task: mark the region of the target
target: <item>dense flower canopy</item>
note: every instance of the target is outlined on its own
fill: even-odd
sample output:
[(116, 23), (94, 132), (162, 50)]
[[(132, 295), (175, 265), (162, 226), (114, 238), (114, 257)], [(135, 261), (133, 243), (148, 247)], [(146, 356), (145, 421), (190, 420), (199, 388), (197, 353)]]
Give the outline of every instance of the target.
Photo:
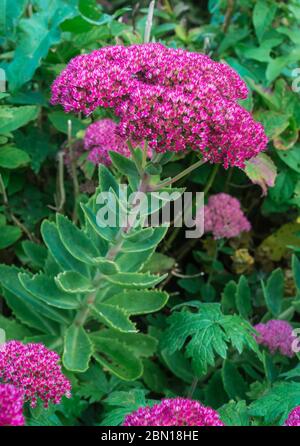
[(22, 390), (17, 388), (12, 385), (8, 384), (0, 384), (0, 426), (20, 426), (24, 425), (23, 408), (24, 396)]
[(291, 411), (285, 423), (285, 426), (296, 426), (300, 427), (300, 406), (297, 406)]
[(98, 106), (113, 108), (120, 120), (117, 131), (122, 137), (135, 141), (148, 140), (150, 148), (159, 152), (172, 151), (182, 151), (188, 149), (200, 151), (205, 160), (216, 163), (223, 163), (225, 167), (232, 166), (244, 167), (244, 162), (266, 148), (267, 139), (261, 124), (254, 121), (250, 113), (241, 107), (237, 101), (246, 98), (248, 93), (247, 88), (236, 72), (227, 65), (213, 61), (208, 56), (179, 49), (168, 48), (158, 43), (124, 46), (111, 46), (96, 50), (89, 54), (78, 56), (71, 60), (66, 68), (54, 82), (52, 86), (52, 104), (61, 104), (67, 112), (73, 111), (88, 114), (94, 111)]
[(126, 416), (123, 426), (223, 426), (223, 422), (221, 421), (217, 412), (211, 408), (203, 406), (200, 402), (182, 398), (176, 398), (172, 399), (165, 399), (151, 407), (143, 407)]
[(13, 385), (23, 391), (25, 400), (30, 401), (33, 408), (37, 402), (37, 398), (41, 398), (46, 408), (50, 401), (58, 405), (64, 395), (70, 398), (71, 386), (67, 378), (63, 375), (59, 363), (60, 358), (58, 354), (49, 350), (42, 344), (35, 343), (23, 344), (18, 341), (10, 341), (0, 346), (0, 381)]
[(286, 321), (282, 320), (271, 320), (266, 323), (260, 323), (254, 326), (255, 330), (260, 334), (256, 338), (257, 342), (262, 345), (266, 346), (272, 354), (279, 352), (285, 356), (291, 357), (295, 354), (292, 349), (292, 345), (294, 338), (292, 334), (293, 327)]
[(220, 193), (210, 196), (208, 203), (204, 208), (204, 226), (205, 232), (212, 232), (215, 239), (226, 238), (238, 237), (242, 232), (251, 230), (251, 226), (241, 209), (240, 203), (236, 198), (224, 193)]
[(111, 161), (108, 152), (111, 150), (119, 153), (127, 157), (130, 157), (130, 151), (126, 143), (126, 140), (118, 135), (116, 131), (117, 129), (117, 124), (110, 119), (102, 119), (91, 124), (87, 129), (85, 134), (84, 143), (85, 150), (89, 151), (88, 159), (95, 164), (111, 165)]

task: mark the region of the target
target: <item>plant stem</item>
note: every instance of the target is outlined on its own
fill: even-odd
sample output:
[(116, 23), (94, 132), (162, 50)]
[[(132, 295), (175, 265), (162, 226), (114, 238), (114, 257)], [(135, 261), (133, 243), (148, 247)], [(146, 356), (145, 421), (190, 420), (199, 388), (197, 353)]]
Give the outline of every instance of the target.
[(190, 173), (202, 165), (206, 162), (202, 158), (195, 163), (184, 170), (174, 177), (166, 180), (158, 184), (152, 188), (152, 191), (157, 191), (174, 183)]
[(145, 28), (144, 37), (144, 43), (149, 43), (150, 41), (152, 24), (153, 20), (154, 8), (155, 4), (155, 0), (152, 0), (149, 5), (148, 11)]
[[(181, 229), (180, 227), (176, 227), (172, 232), (170, 236), (166, 242), (162, 250), (162, 254), (169, 250), (173, 242), (176, 238)], [(212, 186), (217, 173), (219, 169), (219, 165), (217, 163), (213, 168), (208, 181), (203, 191), (204, 195), (205, 193), (206, 195)], [(194, 204), (191, 202), (190, 207)]]
[(210, 174), (208, 181), (203, 191), (204, 195), (207, 194), (212, 186), (219, 169), (220, 164), (215, 164), (213, 168), (211, 173)]
[(188, 392), (188, 396), (186, 396), (190, 399), (192, 399), (194, 393), (198, 384), (198, 378), (194, 377), (193, 381), (192, 382), (191, 386)]
[(77, 173), (77, 161), (74, 156), (73, 146), (72, 141), (72, 121), (68, 119), (68, 148), (70, 153), (71, 165), (71, 170), (73, 185), (74, 203), (73, 216), (73, 220), (76, 224), (78, 218), (77, 213), (77, 204), (79, 193), (79, 185)]
[[(79, 310), (74, 320), (74, 324), (83, 326), (88, 318), (90, 310), (90, 305), (93, 305), (96, 299), (99, 288), (91, 294), (87, 296), (86, 300), (83, 307)], [(120, 229), (115, 240), (115, 245), (111, 246), (107, 253), (105, 257), (108, 260), (114, 260), (121, 249), (124, 242), (123, 234), (128, 232), (133, 226), (129, 224), (126, 228), (120, 228)], [(148, 188), (149, 182), (151, 177), (147, 174), (143, 174), (140, 181), (139, 187), (137, 192), (146, 192)], [(97, 279), (102, 278), (100, 274)]]

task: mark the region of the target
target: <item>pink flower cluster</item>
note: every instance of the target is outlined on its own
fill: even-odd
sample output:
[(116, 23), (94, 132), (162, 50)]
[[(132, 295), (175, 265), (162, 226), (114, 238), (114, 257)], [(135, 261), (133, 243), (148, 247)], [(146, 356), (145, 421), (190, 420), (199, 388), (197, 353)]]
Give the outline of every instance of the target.
[(24, 396), (22, 390), (19, 389), (9, 384), (0, 384), (0, 426), (20, 426), (24, 425), (23, 408)]
[(150, 407), (141, 407), (136, 411), (126, 416), (124, 422), (123, 426), (222, 426), (224, 425), (216, 411), (208, 407), (206, 407), (197, 401), (181, 398), (176, 398), (172, 399), (163, 399), (160, 403)]
[(250, 113), (241, 107), (237, 101), (246, 98), (248, 93), (247, 88), (236, 72), (227, 65), (213, 61), (208, 56), (179, 49), (167, 48), (158, 42), (138, 45), (106, 47), (85, 55), (75, 57), (53, 83), (51, 104), (61, 104), (67, 112), (73, 111), (89, 114), (99, 106), (113, 108), (120, 121), (117, 131), (124, 138), (139, 142), (143, 140), (148, 141), (150, 148), (158, 152), (192, 150), (200, 151), (205, 160), (216, 163), (223, 163), (225, 167), (232, 166), (244, 167), (244, 161), (254, 156), (266, 148), (267, 138), (261, 124), (254, 121)]
[(283, 355), (289, 357), (293, 357), (294, 353), (292, 349), (292, 345), (294, 338), (292, 335), (292, 327), (287, 321), (279, 320), (271, 320), (266, 323), (260, 323), (254, 326), (254, 329), (260, 334), (255, 337), (258, 343), (268, 348), (272, 354), (278, 351)]
[(205, 232), (212, 232), (214, 239), (238, 237), (242, 232), (251, 230), (251, 225), (241, 209), (240, 203), (236, 198), (224, 193), (219, 193), (209, 197), (208, 204), (204, 208), (204, 226)]
[(59, 363), (59, 354), (49, 350), (42, 344), (35, 343), (23, 344), (18, 341), (10, 341), (0, 347), (0, 382), (11, 384), (20, 389), (24, 392), (25, 401), (30, 401), (33, 408), (36, 405), (38, 397), (42, 400), (46, 408), (51, 401), (55, 404), (59, 404), (63, 396), (70, 397), (71, 385), (67, 378), (62, 373)]
[(126, 143), (125, 139), (119, 136), (116, 131), (117, 129), (117, 125), (112, 119), (102, 119), (91, 124), (86, 131), (84, 141), (84, 149), (90, 151), (88, 159), (95, 164), (99, 164), (110, 165), (111, 163), (110, 157), (108, 151), (112, 150), (121, 154), (127, 157), (130, 157), (130, 151)]
[(297, 406), (291, 411), (285, 423), (285, 426), (296, 426), (300, 427), (300, 406)]

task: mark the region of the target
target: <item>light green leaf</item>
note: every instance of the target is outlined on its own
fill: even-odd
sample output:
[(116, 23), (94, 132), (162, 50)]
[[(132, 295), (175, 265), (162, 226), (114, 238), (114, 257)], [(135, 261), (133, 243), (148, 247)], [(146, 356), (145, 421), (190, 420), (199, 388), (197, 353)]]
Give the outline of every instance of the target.
[(67, 250), (64, 246), (61, 240), (55, 223), (50, 222), (46, 220), (42, 223), (41, 231), (44, 241), (51, 253), (56, 262), (60, 265), (63, 270), (74, 270), (83, 275), (89, 277), (87, 265), (79, 261), (72, 256)]
[[(66, 271), (61, 273), (56, 277), (54, 278), (55, 282), (59, 288), (67, 293), (82, 293), (91, 292), (95, 291), (95, 289), (89, 279), (88, 279), (75, 271)], [(74, 300), (76, 298), (70, 297)]]
[(8, 169), (14, 169), (25, 166), (26, 165), (30, 162), (30, 159), (26, 152), (12, 146), (5, 146), (0, 148), (0, 167)]
[[(40, 273), (32, 277), (25, 273), (19, 273), (18, 277), (19, 277), (21, 283), (28, 292), (37, 297), (44, 302), (50, 306), (65, 309), (75, 309), (79, 307), (80, 303), (76, 297), (68, 294), (64, 292), (57, 287), (55, 282), (53, 278), (49, 277), (45, 274)], [(68, 322), (68, 319), (65, 321)]]
[(125, 291), (112, 297), (105, 302), (111, 305), (117, 305), (121, 308), (127, 313), (131, 315), (135, 315), (151, 313), (159, 310), (165, 306), (168, 300), (168, 295), (166, 292), (153, 290), (133, 290), (131, 291)]
[(62, 242), (64, 246), (74, 258), (82, 262), (90, 264), (94, 264), (94, 258), (98, 257), (99, 253), (88, 237), (66, 217), (61, 214), (57, 214), (56, 218), (59, 235)]
[(142, 361), (135, 356), (131, 350), (127, 348), (124, 344), (117, 341), (116, 339), (101, 337), (101, 334), (92, 337), (95, 348), (94, 358), (107, 370), (108, 370), (119, 378), (126, 381), (133, 381), (139, 378), (143, 372), (143, 368)]
[(130, 333), (137, 332), (135, 325), (129, 319), (129, 314), (124, 309), (117, 306), (104, 303), (97, 303), (90, 306), (91, 309), (94, 315), (103, 322), (110, 327), (125, 333)]
[(19, 299), (26, 304), (33, 308), (34, 311), (39, 313), (44, 316), (54, 321), (64, 324), (68, 323), (68, 319), (66, 318), (64, 313), (59, 310), (48, 305), (39, 299), (35, 297), (24, 288), (20, 281), (19, 276), (18, 278), (19, 273), (23, 271), (15, 267), (10, 267), (6, 265), (0, 265), (0, 281), (3, 287), (4, 288), (15, 295)]
[(257, 37), (260, 42), (262, 41), (264, 35), (268, 30), (272, 23), (277, 9), (277, 5), (273, 2), (266, 0), (258, 0), (255, 4), (253, 11), (253, 22)]
[(67, 329), (65, 337), (65, 341), (63, 357), (63, 363), (66, 368), (71, 371), (78, 372), (83, 372), (87, 370), (91, 356), (93, 352), (92, 344), (87, 334), (84, 329), (80, 326), (76, 325), (72, 325)]
[(10, 107), (5, 105), (0, 107), (0, 133), (7, 133), (12, 132), (17, 129), (23, 126), (29, 122), (37, 118), (39, 110), (38, 106), (30, 106)]
[(266, 303), (267, 306), (272, 315), (276, 317), (281, 313), (282, 305), (284, 294), (284, 275), (281, 268), (277, 268), (277, 269), (273, 271), (267, 281), (266, 286), (262, 281), (262, 288)]
[(139, 273), (118, 273), (118, 274), (106, 276), (107, 280), (114, 284), (128, 288), (147, 288), (152, 287), (156, 285), (165, 279), (167, 275), (166, 274), (161, 276), (153, 275), (146, 273), (145, 274)]

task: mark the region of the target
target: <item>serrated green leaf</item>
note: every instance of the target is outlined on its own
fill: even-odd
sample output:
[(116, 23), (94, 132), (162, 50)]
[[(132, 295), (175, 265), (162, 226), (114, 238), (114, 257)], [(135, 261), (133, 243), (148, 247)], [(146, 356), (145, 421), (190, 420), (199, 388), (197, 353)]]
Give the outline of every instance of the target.
[[(55, 282), (60, 289), (67, 293), (77, 294), (79, 293), (94, 292), (95, 290), (90, 280), (75, 271), (66, 271), (61, 273), (56, 277), (54, 278)], [(71, 297), (69, 298), (75, 300), (75, 297)]]
[(117, 274), (120, 272), (118, 266), (114, 261), (99, 257), (94, 259), (94, 263), (96, 264), (99, 271), (101, 273), (104, 275), (112, 275)]
[[(112, 339), (116, 339), (117, 341), (126, 345), (126, 348), (130, 349), (137, 357), (147, 357), (151, 356), (155, 353), (158, 343), (158, 341), (153, 337), (147, 334), (139, 333), (126, 333), (111, 329), (107, 329), (105, 330), (101, 330), (101, 337)], [(91, 333), (91, 340), (93, 336)]]
[(218, 412), (222, 420), (226, 426), (249, 426), (250, 424), (248, 409), (245, 401), (242, 400), (237, 402), (231, 401), (227, 404), (218, 409)]
[(166, 274), (161, 276), (153, 275), (146, 273), (145, 274), (139, 273), (121, 273), (123, 272), (113, 275), (106, 276), (107, 280), (114, 284), (128, 288), (148, 288), (152, 287), (156, 285), (165, 279), (167, 275)]
[(18, 276), (20, 272), (24, 272), (15, 267), (11, 267), (4, 265), (0, 265), (0, 280), (3, 287), (7, 290), (14, 294), (25, 303), (30, 305), (35, 311), (48, 318), (59, 323), (64, 324), (68, 322), (64, 314), (59, 310), (46, 304), (38, 298), (35, 297), (24, 288), (20, 281)]
[(87, 370), (91, 356), (93, 352), (92, 344), (87, 334), (84, 329), (80, 326), (76, 325), (71, 325), (67, 330), (65, 336), (65, 341), (63, 357), (63, 363), (66, 369), (76, 372), (83, 372)]
[(294, 408), (299, 405), (300, 397), (300, 383), (280, 382), (277, 383), (260, 398), (252, 403), (249, 407), (249, 411), (250, 415), (264, 418), (266, 423), (282, 425), (286, 419), (290, 411)]
[(119, 342), (115, 339), (101, 337), (99, 334), (96, 339), (95, 334), (93, 337), (93, 341), (95, 348), (94, 358), (106, 369), (121, 379), (127, 381), (133, 381), (139, 378), (143, 372), (143, 366), (141, 360), (136, 357), (124, 344)]
[(157, 311), (164, 307), (168, 300), (168, 295), (166, 292), (153, 290), (133, 290), (131, 291), (125, 291), (121, 293), (117, 294), (105, 301), (105, 303), (112, 305), (117, 305), (129, 315), (136, 315), (145, 314)]
[[(26, 290), (34, 296), (51, 306), (63, 309), (75, 309), (79, 308), (80, 304), (76, 297), (68, 294), (58, 288), (53, 278), (41, 273), (34, 276), (31, 276), (25, 273), (19, 273), (18, 277), (19, 277), (21, 283)], [(65, 322), (68, 323), (69, 320), (66, 316)]]
[(67, 250), (62, 243), (60, 238), (59, 233), (55, 224), (45, 220), (42, 224), (41, 231), (44, 241), (51, 253), (56, 262), (61, 266), (63, 270), (74, 270), (83, 275), (89, 277), (87, 265), (79, 261), (72, 256)]
[(127, 176), (136, 176), (138, 173), (134, 162), (126, 157), (122, 155), (117, 152), (112, 151), (108, 151), (113, 164), (117, 169), (118, 171)]
[(196, 374), (200, 377), (206, 373), (208, 365), (214, 366), (216, 353), (225, 359), (227, 355), (228, 344), (231, 343), (233, 347), (237, 349), (239, 353), (246, 347), (258, 352), (257, 344), (253, 336), (254, 331), (250, 325), (240, 317), (236, 315), (232, 316), (227, 315), (223, 315), (220, 309), (220, 304), (213, 303), (199, 304), (199, 313), (193, 313), (185, 311), (173, 313), (168, 319), (169, 327), (165, 332), (162, 341), (162, 349), (166, 349), (171, 353), (181, 349), (187, 341), (185, 353), (187, 357), (192, 359), (192, 364)]
[(135, 326), (129, 319), (129, 315), (124, 309), (119, 307), (116, 305), (112, 305), (105, 303), (97, 303), (90, 306), (91, 309), (94, 315), (107, 325), (110, 327), (125, 333), (132, 332), (136, 332), (137, 330)]
[(99, 253), (95, 247), (91, 242), (87, 236), (67, 218), (61, 214), (57, 214), (56, 218), (58, 230), (61, 241), (70, 254), (76, 259), (84, 263), (92, 265), (94, 264), (94, 258), (98, 258)]

